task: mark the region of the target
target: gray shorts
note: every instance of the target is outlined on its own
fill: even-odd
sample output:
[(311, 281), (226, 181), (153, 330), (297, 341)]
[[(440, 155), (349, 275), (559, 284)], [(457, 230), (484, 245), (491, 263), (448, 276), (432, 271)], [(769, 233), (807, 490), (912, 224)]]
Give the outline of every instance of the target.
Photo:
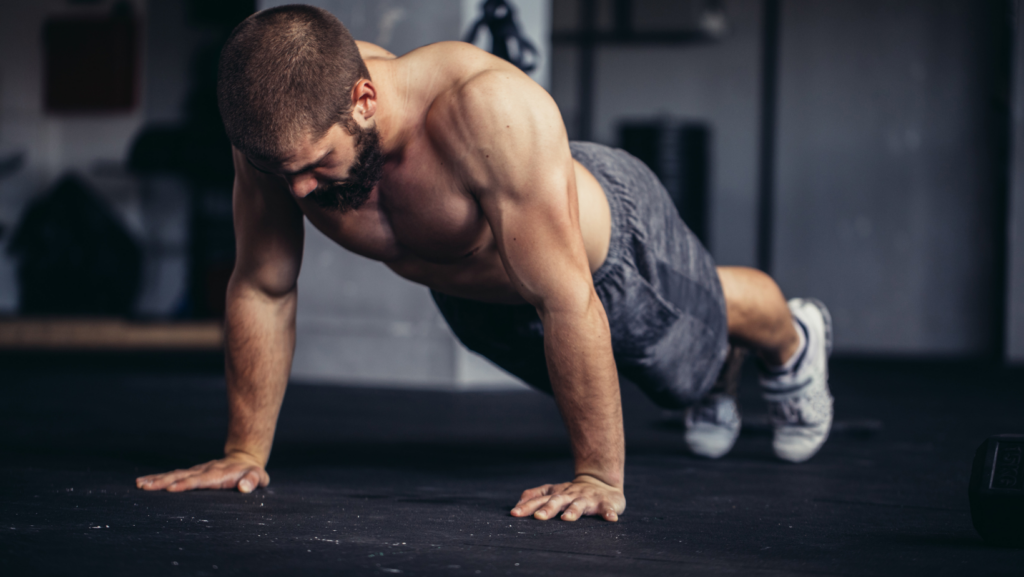
[[(728, 353), (727, 326), (724, 299), (712, 257), (680, 218), (664, 187), (646, 165), (624, 151), (592, 143), (571, 142), (572, 156), (593, 174), (607, 195), (611, 211), (612, 228), (609, 252), (603, 265), (593, 274), (593, 283), (609, 319), (614, 356), (620, 376), (637, 384), (658, 405), (669, 408), (683, 407), (700, 398), (712, 387)], [(457, 337), (468, 347), (539, 390), (551, 392), (543, 345), (543, 327), (535, 309), (529, 305), (506, 305), (485, 303), (432, 292), (435, 303)]]

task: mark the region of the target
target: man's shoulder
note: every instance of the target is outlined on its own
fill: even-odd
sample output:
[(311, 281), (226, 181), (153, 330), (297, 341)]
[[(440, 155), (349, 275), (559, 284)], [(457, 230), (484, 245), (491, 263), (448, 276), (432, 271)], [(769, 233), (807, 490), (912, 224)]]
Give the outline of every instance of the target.
[(405, 68), (405, 74), (421, 81), (427, 80), (435, 86), (443, 86), (444, 90), (464, 83), (482, 71), (507, 62), (471, 44), (458, 41), (442, 41), (419, 47), (395, 59), (394, 63), (398, 69)]
[(473, 66), (479, 61), (498, 58), (491, 54), (469, 43), (458, 41), (441, 41), (419, 47), (401, 56), (398, 60), (431, 60), (439, 66)]
[(362, 58), (365, 60), (372, 59), (384, 59), (389, 60), (397, 58), (394, 54), (382, 47), (366, 41), (356, 40), (355, 42)]
[(449, 135), (463, 138), (478, 130), (483, 129), (502, 116), (501, 112), (522, 101), (528, 88), (529, 78), (503, 61), (499, 61), (468, 70), (446, 89), (438, 93), (428, 110), (427, 127), (429, 132)]

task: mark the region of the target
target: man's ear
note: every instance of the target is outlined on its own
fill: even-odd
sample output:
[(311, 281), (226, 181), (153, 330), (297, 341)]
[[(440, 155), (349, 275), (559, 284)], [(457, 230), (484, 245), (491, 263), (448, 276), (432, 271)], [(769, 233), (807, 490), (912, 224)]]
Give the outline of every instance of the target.
[(357, 121), (361, 119), (369, 120), (376, 113), (377, 99), (376, 89), (371, 80), (363, 78), (357, 81), (352, 91), (352, 96), (353, 112)]

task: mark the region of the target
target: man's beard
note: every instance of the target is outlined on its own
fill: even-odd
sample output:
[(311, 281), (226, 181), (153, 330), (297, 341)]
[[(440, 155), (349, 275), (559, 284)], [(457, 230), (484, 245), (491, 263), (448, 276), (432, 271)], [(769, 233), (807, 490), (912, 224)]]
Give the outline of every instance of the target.
[(345, 213), (360, 208), (368, 199), (373, 189), (383, 176), (384, 158), (382, 152), (379, 133), (376, 126), (365, 129), (355, 124), (356, 147), (357, 159), (349, 171), (349, 175), (344, 181), (322, 184), (306, 196), (324, 209)]

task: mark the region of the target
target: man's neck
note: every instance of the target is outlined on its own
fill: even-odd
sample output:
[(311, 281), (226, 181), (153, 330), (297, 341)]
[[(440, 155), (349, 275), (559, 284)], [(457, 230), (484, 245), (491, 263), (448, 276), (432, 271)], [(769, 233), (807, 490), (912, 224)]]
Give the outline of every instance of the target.
[(381, 59), (368, 59), (366, 63), (371, 75), (372, 80), (377, 89), (377, 101), (376, 125), (381, 138), (382, 153), (386, 156), (400, 155), (421, 122), (424, 108), (427, 104), (418, 98), (412, 79), (398, 59), (385, 60)]

